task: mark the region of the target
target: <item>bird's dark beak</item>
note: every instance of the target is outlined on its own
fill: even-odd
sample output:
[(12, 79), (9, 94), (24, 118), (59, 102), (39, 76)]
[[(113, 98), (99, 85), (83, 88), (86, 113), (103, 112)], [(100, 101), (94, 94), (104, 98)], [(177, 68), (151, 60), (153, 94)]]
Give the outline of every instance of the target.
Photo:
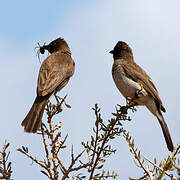
[(108, 53), (113, 54), (114, 54), (114, 50), (112, 50)]

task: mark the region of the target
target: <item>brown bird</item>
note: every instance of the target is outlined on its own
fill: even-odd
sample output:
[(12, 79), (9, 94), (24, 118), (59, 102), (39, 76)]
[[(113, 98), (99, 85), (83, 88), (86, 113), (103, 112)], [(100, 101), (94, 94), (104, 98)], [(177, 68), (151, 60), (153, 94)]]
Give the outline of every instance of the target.
[(161, 112), (161, 111), (165, 112), (166, 111), (163, 105), (157, 90), (151, 79), (141, 67), (136, 64), (134, 60), (132, 51), (130, 47), (125, 42), (119, 41), (114, 48), (110, 53), (113, 54), (114, 63), (112, 69), (112, 75), (115, 83), (117, 87), (123, 96), (132, 103), (136, 105), (143, 105), (147, 107), (151, 113), (153, 113), (157, 118), (161, 126), (165, 139), (169, 151), (173, 151), (173, 143), (166, 123)]
[(24, 128), (25, 132), (34, 133), (39, 129), (41, 125), (41, 121), (44, 111), (46, 105), (51, 95), (56, 93), (62, 89), (68, 82), (71, 76), (74, 74), (75, 64), (72, 58), (71, 57), (71, 52), (69, 47), (65, 40), (61, 38), (58, 38), (50, 43), (49, 45), (45, 45), (40, 47), (40, 54), (44, 54), (45, 50), (52, 54), (46, 58), (43, 62), (40, 68), (37, 86), (37, 95), (33, 104), (29, 112), (23, 121), (21, 125), (25, 127)]

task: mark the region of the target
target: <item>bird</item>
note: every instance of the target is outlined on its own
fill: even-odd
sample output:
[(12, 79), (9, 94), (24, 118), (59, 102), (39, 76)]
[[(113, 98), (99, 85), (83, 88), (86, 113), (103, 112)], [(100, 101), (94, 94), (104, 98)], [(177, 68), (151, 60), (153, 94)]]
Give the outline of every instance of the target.
[(71, 56), (71, 51), (66, 41), (62, 38), (57, 38), (47, 45), (39, 46), (39, 53), (44, 54), (45, 50), (47, 50), (50, 54), (43, 62), (40, 67), (38, 79), (37, 84), (37, 94), (33, 104), (29, 112), (24, 119), (21, 124), (24, 128), (24, 131), (30, 133), (36, 133), (39, 128), (40, 128), (42, 121), (42, 117), (46, 106), (49, 99), (51, 95), (55, 94), (63, 88), (68, 82), (71, 77), (74, 73), (75, 69), (75, 63)]
[(143, 105), (147, 107), (147, 108), (158, 120), (162, 129), (167, 146), (168, 150), (172, 152), (173, 152), (173, 144), (168, 127), (166, 123), (162, 114), (162, 112), (166, 112), (164, 105), (163, 105), (158, 92), (151, 78), (147, 74), (134, 60), (133, 53), (131, 48), (127, 43), (122, 41), (118, 41), (115, 46), (110, 52), (113, 56), (114, 62), (112, 68), (112, 76), (116, 86), (120, 92), (130, 103), (138, 106), (139, 105)]

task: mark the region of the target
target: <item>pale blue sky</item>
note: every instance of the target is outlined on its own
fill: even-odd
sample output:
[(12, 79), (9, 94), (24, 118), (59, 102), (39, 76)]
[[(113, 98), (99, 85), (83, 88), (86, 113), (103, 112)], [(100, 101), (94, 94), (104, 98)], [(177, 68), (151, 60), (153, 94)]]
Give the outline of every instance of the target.
[[(164, 115), (169, 127), (175, 145), (179, 141), (180, 137), (179, 129), (180, 125), (179, 114), (179, 107), (180, 97), (179, 93), (180, 83), (180, 75), (179, 71), (180, 63), (180, 24), (179, 20), (180, 14), (179, 8), (180, 2), (177, 0), (170, 1), (166, 0), (153, 0), (149, 1), (139, 0), (132, 1), (110, 0), (88, 1), (78, 0), (74, 1), (70, 0), (34, 1), (12, 1), (8, 0), (0, 3), (0, 47), (1, 51), (0, 56), (1, 70), (0, 74), (1, 80), (1, 102), (0, 107), (1, 111), (0, 142), (1, 146), (6, 138), (11, 144), (11, 155), (14, 179), (47, 179), (40, 173), (40, 169), (36, 164), (31, 165), (32, 162), (16, 151), (21, 145), (28, 146), (33, 155), (38, 156), (41, 152), (42, 147), (40, 143), (39, 136), (26, 134), (20, 124), (30, 108), (36, 95), (36, 85), (38, 73), (40, 65), (34, 49), (38, 42), (42, 44), (50, 42), (58, 37), (63, 37), (68, 43), (72, 51), (72, 55), (76, 63), (76, 71), (69, 83), (59, 94), (61, 96), (68, 94), (68, 103), (72, 105), (72, 110), (65, 110), (59, 117), (63, 122), (63, 135), (69, 134), (67, 145), (69, 145), (68, 151), (65, 157), (69, 154), (71, 144), (73, 143), (76, 153), (81, 151), (81, 142), (88, 139), (92, 131), (93, 124), (95, 119), (91, 108), (97, 102), (102, 110), (102, 116), (106, 119), (110, 118), (116, 104), (124, 104), (125, 100), (115, 87), (111, 76), (112, 56), (108, 53), (114, 46), (118, 40), (126, 41), (133, 49), (135, 60), (152, 78), (159, 91), (162, 100), (167, 111)], [(139, 107), (137, 112), (132, 115), (132, 122), (123, 123), (125, 127), (135, 138), (136, 145), (149, 160), (156, 156), (159, 160), (169, 154), (160, 127), (156, 118), (147, 110), (143, 107)], [(128, 179), (128, 177), (138, 177), (142, 174), (135, 166), (125, 141), (121, 138), (117, 138), (113, 143), (114, 147), (118, 149), (117, 153), (108, 160), (106, 167), (116, 171), (119, 175), (119, 179)], [(48, 55), (42, 56), (42, 60)], [(66, 163), (69, 161), (65, 158)]]

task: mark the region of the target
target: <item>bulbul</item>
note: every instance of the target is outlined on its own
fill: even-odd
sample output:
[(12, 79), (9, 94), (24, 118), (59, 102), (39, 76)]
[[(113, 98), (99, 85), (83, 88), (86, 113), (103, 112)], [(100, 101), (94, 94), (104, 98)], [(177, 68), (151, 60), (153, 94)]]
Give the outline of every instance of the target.
[(161, 126), (165, 139), (167, 146), (169, 151), (173, 151), (173, 144), (168, 128), (161, 111), (165, 112), (166, 111), (163, 105), (157, 90), (151, 79), (141, 67), (135, 63), (133, 56), (132, 49), (125, 42), (119, 41), (115, 46), (113, 50), (109, 52), (114, 55), (113, 56), (114, 62), (112, 68), (112, 73), (113, 79), (117, 87), (121, 93), (125, 98), (131, 102), (132, 102), (137, 105), (143, 105), (147, 107), (151, 113), (155, 115), (157, 118)]
[(61, 90), (68, 82), (71, 76), (74, 74), (75, 64), (71, 56), (71, 51), (68, 45), (64, 39), (60, 38), (58, 38), (50, 43), (49, 45), (40, 46), (40, 53), (43, 55), (46, 49), (51, 55), (46, 58), (43, 62), (40, 68), (37, 85), (37, 95), (33, 104), (29, 112), (23, 121), (21, 125), (25, 127), (24, 128), (25, 132), (31, 133), (35, 133), (40, 127), (41, 126), (41, 122), (45, 107), (51, 95), (56, 93), (56, 92)]

